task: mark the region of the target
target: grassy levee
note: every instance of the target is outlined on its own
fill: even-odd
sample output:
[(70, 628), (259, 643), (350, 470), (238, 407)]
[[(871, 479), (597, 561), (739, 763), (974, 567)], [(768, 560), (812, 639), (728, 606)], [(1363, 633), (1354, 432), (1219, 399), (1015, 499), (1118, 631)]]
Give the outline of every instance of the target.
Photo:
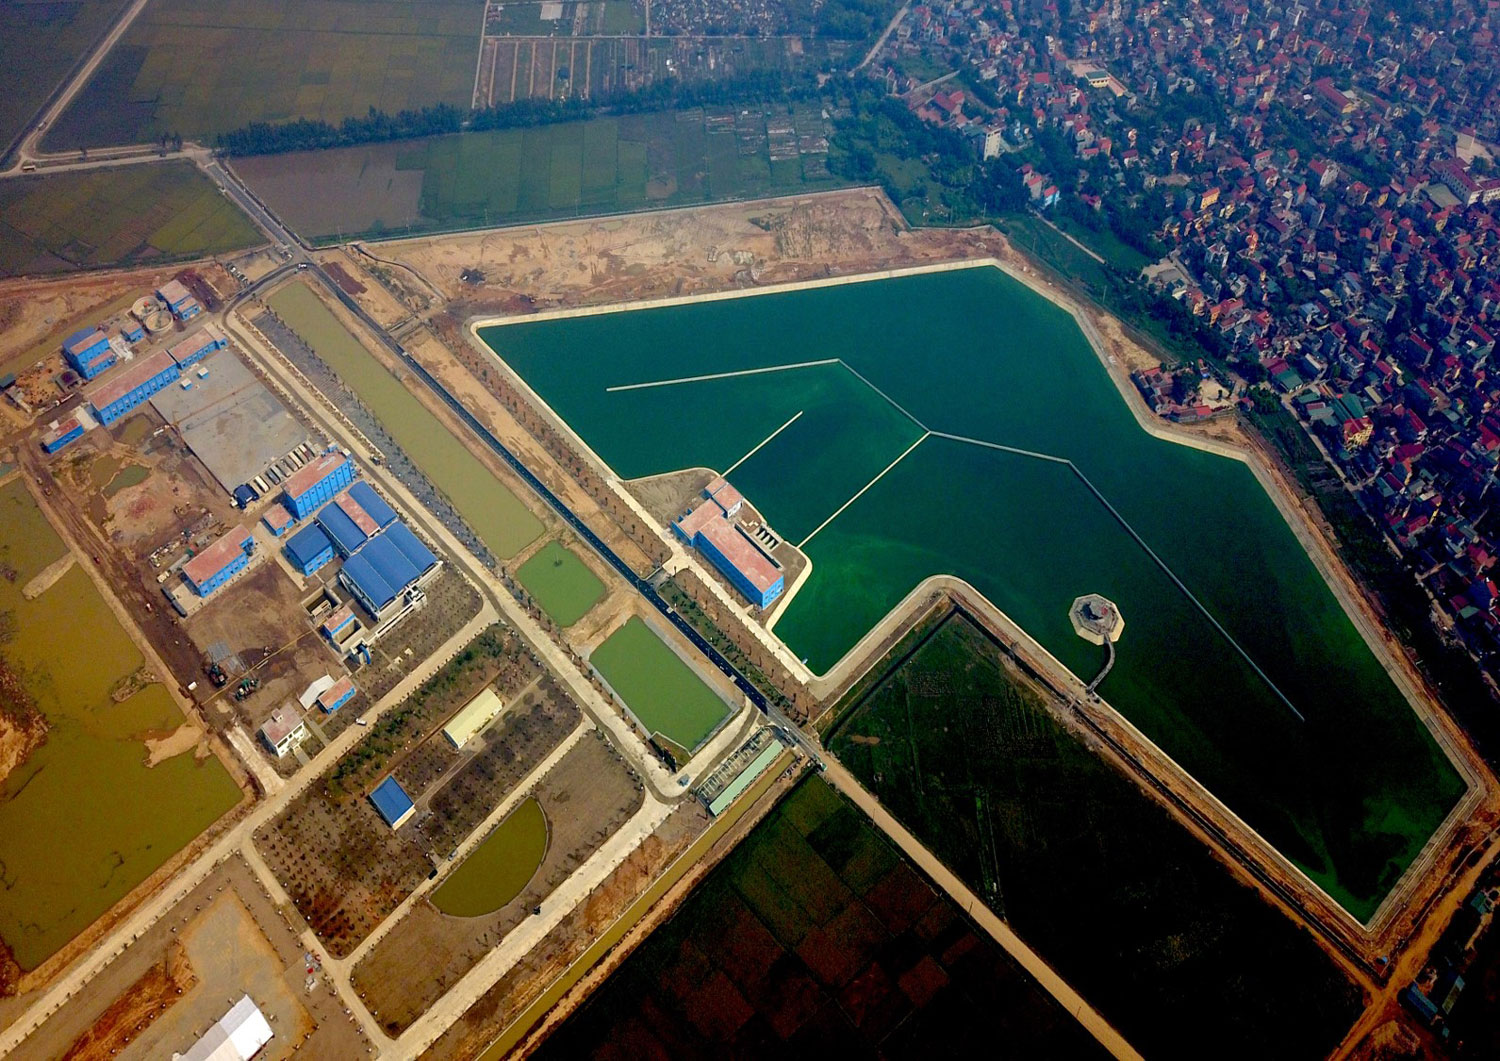
[(562, 627), (571, 626), (586, 614), (604, 594), (604, 584), (576, 554), (557, 541), (546, 544), (516, 570), (516, 578), (552, 620)]
[(594, 650), (589, 659), (648, 732), (660, 732), (674, 744), (691, 752), (720, 724), (730, 710), (723, 700), (637, 616), (630, 619)]
[(263, 243), (264, 237), (248, 218), (190, 163), (174, 162), (11, 179), (0, 183), (0, 277), (116, 266), (139, 265), (204, 257)]
[(678, 1057), (741, 1056), (966, 1056), (993, 1053), (1016, 1059), (1098, 1058), (1104, 1052), (1058, 1004), (910, 865), (867, 819), (817, 777), (808, 777), (707, 877), (671, 919), (661, 926), (540, 1046), (539, 1058), (562, 1058), (604, 1055)]
[(441, 103), (465, 106), (470, 102), (483, 1), (468, 0), (247, 0), (229, 5), (209, 0), (152, 0), (46, 135), (44, 149), (59, 150), (151, 141), (170, 133), (200, 139), (256, 122), (320, 119), (332, 122), (363, 115), (372, 107), (390, 113)]
[(903, 644), (877, 684), (858, 694), (827, 736), (826, 744), (886, 806), (1148, 1057), (1199, 1057), (1209, 1041), (1216, 1057), (1323, 1057), (1335, 1045), (1360, 1008), (1360, 993), (1311, 937), (1230, 874), (1184, 826), (1060, 722), (979, 627), (960, 613), (952, 615), (913, 653)]

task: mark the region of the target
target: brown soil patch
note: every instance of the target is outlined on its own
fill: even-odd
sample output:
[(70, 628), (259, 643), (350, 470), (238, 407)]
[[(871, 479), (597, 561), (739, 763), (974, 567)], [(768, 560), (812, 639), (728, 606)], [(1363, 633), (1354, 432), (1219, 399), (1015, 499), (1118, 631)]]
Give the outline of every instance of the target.
[(694, 468), (631, 480), (622, 484), (630, 493), (663, 528), (667, 527), (686, 511), (701, 495), (703, 490), (718, 473), (708, 468)]
[(178, 1001), (182, 995), (196, 985), (197, 979), (182, 943), (174, 942), (161, 960), (156, 963), (103, 1013), (90, 1029), (73, 1042), (63, 1057), (63, 1061), (101, 1061), (116, 1054), (148, 1025)]

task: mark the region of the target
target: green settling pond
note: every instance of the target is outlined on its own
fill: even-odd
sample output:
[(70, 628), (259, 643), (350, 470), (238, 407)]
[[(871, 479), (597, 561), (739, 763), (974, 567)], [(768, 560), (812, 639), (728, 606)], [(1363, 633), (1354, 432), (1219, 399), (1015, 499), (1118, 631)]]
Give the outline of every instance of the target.
[[(541, 534), (543, 525), (531, 511), (473, 455), (410, 391), (407, 385), (370, 354), (304, 284), (291, 284), (267, 300), (271, 308), (349, 387), (435, 487), (448, 499), (489, 550), (501, 558), (510, 558)], [(422, 386), (412, 379), (410, 387)]]
[[(799, 412), (800, 417), (736, 469), (731, 479), (785, 538), (804, 544), (812, 572), (774, 628), (787, 645), (819, 672), (832, 666), (924, 577), (948, 572), (972, 583), (1075, 673), (1089, 680), (1104, 663), (1103, 651), (1074, 635), (1066, 614), (1073, 597), (1096, 591), (1119, 603), (1128, 625), (1102, 695), (1356, 916), (1367, 919), (1465, 789), (1462, 780), (1377, 661), (1250, 470), (1237, 461), (1153, 437), (1141, 429), (1071, 316), (994, 268), (983, 267), (721, 301), (490, 327), (482, 337), (624, 479), (698, 466), (728, 469)], [(1243, 656), (1121, 526), (1126, 519), (1243, 649)], [(1068, 466), (1046, 456), (1072, 460), (1118, 511), (1118, 520)], [(755, 374), (701, 377), (836, 360)]]
[(577, 555), (557, 542), (549, 542), (516, 570), (516, 577), (546, 613), (562, 627), (572, 626), (604, 595), (605, 585)]
[(432, 904), (443, 913), (460, 917), (482, 916), (500, 909), (519, 895), (541, 864), (548, 843), (548, 826), (539, 802), (534, 798), (529, 798), (505, 818), (500, 824), (433, 893)]
[(143, 737), (175, 730), (185, 719), (163, 684), (152, 684), (120, 704), (111, 699), (110, 689), (141, 666), (144, 659), (82, 568), (75, 566), (34, 601), (23, 600), (22, 589), (31, 578), (65, 553), (65, 546), (19, 480), (0, 488), (0, 565), (16, 577), (0, 579), (0, 653), (51, 724), (46, 743), (0, 784), (0, 936), (23, 969), (34, 969), (240, 800), (240, 790), (216, 756), (197, 763), (192, 754), (181, 754), (148, 768)]
[(728, 706), (664, 641), (639, 618), (634, 616), (596, 648), (589, 659), (647, 731), (658, 733), (690, 754), (712, 733), (728, 713)]

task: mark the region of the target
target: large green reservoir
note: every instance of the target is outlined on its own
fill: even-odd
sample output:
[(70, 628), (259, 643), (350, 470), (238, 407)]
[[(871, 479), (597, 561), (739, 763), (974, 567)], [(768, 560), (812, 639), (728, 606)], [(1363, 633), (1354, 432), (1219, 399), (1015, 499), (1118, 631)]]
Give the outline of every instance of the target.
[[(922, 579), (943, 572), (968, 580), (1085, 681), (1103, 665), (1102, 650), (1074, 636), (1066, 612), (1074, 596), (1096, 591), (1119, 603), (1128, 625), (1102, 695), (1361, 920), (1369, 916), (1465, 789), (1462, 780), (1376, 659), (1253, 474), (1242, 463), (1151, 436), (1140, 427), (1070, 315), (994, 268), (977, 268), (783, 293), (487, 328), (480, 334), (623, 479), (700, 466), (728, 469), (794, 416), (798, 419), (736, 469), (730, 478), (788, 541), (804, 543), (813, 570), (774, 629), (814, 670), (827, 670)], [(1123, 528), (1124, 519), (1201, 604), (1201, 609)], [(1116, 509), (1113, 515), (1067, 463), (1071, 461)]]
[(23, 599), (25, 583), (65, 553), (65, 546), (19, 480), (0, 488), (0, 563), (8, 576), (0, 579), (0, 651), (51, 726), (45, 743), (0, 786), (0, 936), (23, 969), (36, 968), (238, 801), (240, 790), (216, 756), (199, 761), (183, 753), (148, 768), (144, 736), (168, 732), (183, 723), (183, 716), (163, 684), (152, 684), (117, 704), (110, 693), (119, 681), (141, 667), (144, 659), (82, 568), (76, 566), (34, 600)]
[(404, 383), (377, 361), (304, 284), (289, 285), (267, 300), (272, 309), (358, 397), (430, 481), (448, 499), (483, 542), (498, 557), (508, 559), (541, 534), (542, 525), (533, 513), (502, 483), (408, 390)]

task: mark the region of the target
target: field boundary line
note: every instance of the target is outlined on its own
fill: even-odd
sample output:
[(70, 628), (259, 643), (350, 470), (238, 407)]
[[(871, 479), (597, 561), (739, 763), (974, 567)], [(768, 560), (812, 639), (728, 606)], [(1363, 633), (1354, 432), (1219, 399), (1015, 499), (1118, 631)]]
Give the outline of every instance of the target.
[(725, 478), (748, 460), (761, 449), (768, 444), (800, 418), (805, 410), (800, 410), (759, 443), (721, 474), (720, 478)]
[(669, 386), (785, 371), (843, 363), (837, 357), (816, 360), (693, 376), (605, 387), (607, 393), (612, 393)]
[(1072, 466), (1072, 461), (1067, 458), (1019, 448), (999, 443), (962, 436), (940, 431), (931, 431), (932, 437), (982, 447), (1050, 462)]
[(801, 550), (809, 541), (834, 520), (895, 467), (932, 434), (924, 429), (924, 433), (896, 458), (817, 527), (796, 545)]

